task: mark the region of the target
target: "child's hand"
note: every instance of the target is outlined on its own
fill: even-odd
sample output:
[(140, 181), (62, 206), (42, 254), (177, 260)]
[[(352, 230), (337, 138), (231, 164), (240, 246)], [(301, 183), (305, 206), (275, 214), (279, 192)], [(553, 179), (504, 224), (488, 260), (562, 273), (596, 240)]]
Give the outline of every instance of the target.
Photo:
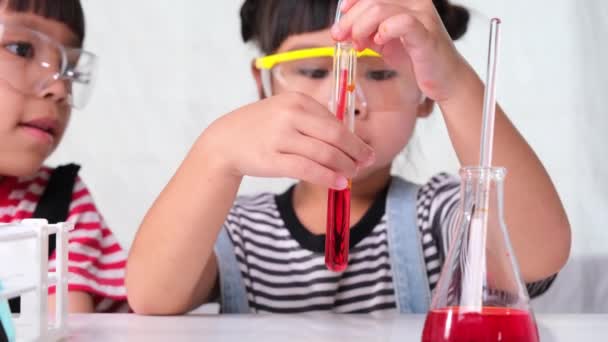
[(285, 177), (299, 179), (316, 184), (343, 190), (347, 185), (347, 177), (354, 177), (359, 167), (369, 166), (375, 160), (372, 148), (351, 132), (330, 113), (328, 109), (310, 97), (296, 93), (285, 93), (246, 106), (223, 117), (210, 126), (200, 139), (206, 155), (213, 159), (208, 162), (221, 167), (221, 171), (239, 177), (245, 176), (270, 177)]
[(459, 79), (463, 72), (471, 72), (472, 70), (462, 56), (458, 53), (435, 8), (432, 0), (345, 0), (342, 9), (343, 15), (339, 24), (332, 28), (332, 37), (338, 41), (351, 40), (357, 49), (371, 48), (381, 53), (387, 62), (396, 67), (412, 67), (419, 87), (424, 95), (438, 102), (446, 101), (457, 91)]

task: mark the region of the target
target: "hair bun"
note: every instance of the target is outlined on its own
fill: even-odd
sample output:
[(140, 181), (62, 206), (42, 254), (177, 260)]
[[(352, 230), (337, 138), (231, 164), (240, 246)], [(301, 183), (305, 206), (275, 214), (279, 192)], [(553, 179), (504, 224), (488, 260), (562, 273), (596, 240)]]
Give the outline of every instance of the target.
[(256, 17), (259, 5), (259, 0), (246, 0), (243, 4), (240, 10), (241, 26), (241, 33), (243, 41), (247, 42), (256, 36), (257, 34), (254, 29), (255, 25)]
[(462, 37), (467, 31), (470, 18), (470, 12), (465, 8), (460, 6), (456, 6), (450, 5), (446, 22), (446, 26), (449, 33), (452, 39), (456, 40)]
[(466, 33), (470, 17), (469, 11), (465, 7), (450, 4), (448, 0), (432, 0), (452, 40), (456, 40), (462, 37)]

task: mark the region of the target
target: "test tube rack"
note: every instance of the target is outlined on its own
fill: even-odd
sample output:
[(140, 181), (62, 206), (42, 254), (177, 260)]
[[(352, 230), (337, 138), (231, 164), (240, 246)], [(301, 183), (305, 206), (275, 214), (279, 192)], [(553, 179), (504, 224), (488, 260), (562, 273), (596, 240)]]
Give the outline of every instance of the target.
[[(20, 255), (15, 257), (25, 257), (34, 258), (34, 266), (30, 269), (24, 269), (20, 277), (16, 280), (3, 281), (3, 288), (0, 292), (0, 300), (6, 300), (17, 297), (21, 297), (21, 312), (15, 319), (18, 340), (35, 341), (57, 341), (67, 336), (68, 290), (68, 232), (74, 228), (72, 223), (49, 224), (45, 219), (28, 219), (18, 223), (0, 224), (0, 248), (12, 242), (23, 241), (33, 244), (34, 255)], [(55, 234), (56, 244), (55, 272), (49, 272), (48, 243), (51, 234)], [(54, 314), (54, 322), (48, 313), (48, 287), (56, 285), (56, 306)]]

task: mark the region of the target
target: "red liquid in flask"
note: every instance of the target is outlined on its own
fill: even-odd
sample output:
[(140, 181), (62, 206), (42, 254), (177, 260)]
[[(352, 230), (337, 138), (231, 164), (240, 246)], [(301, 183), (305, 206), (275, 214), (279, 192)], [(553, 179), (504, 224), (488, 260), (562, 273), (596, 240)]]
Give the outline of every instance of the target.
[(538, 342), (539, 338), (536, 325), (531, 315), (527, 311), (504, 308), (484, 307), (481, 313), (475, 312), (460, 312), (458, 308), (451, 308), (435, 310), (428, 313), (423, 331), (422, 342)]
[[(327, 268), (335, 272), (339, 272), (346, 269), (348, 262), (350, 219), (350, 180), (349, 185), (345, 190), (339, 190), (329, 189), (328, 194), (327, 217), (325, 255), (325, 261)], [(348, 76), (348, 70), (342, 69), (340, 77), (336, 116), (340, 121), (344, 120), (346, 109), (346, 100), (347, 90)]]

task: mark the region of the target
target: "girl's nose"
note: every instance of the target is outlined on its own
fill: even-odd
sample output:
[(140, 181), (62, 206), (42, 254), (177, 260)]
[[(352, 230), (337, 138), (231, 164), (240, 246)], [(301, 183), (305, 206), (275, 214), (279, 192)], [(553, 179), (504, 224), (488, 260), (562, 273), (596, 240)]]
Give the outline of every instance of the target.
[(56, 80), (47, 84), (40, 92), (39, 96), (46, 99), (50, 99), (55, 102), (60, 103), (66, 102), (69, 94), (69, 86), (65, 80)]

